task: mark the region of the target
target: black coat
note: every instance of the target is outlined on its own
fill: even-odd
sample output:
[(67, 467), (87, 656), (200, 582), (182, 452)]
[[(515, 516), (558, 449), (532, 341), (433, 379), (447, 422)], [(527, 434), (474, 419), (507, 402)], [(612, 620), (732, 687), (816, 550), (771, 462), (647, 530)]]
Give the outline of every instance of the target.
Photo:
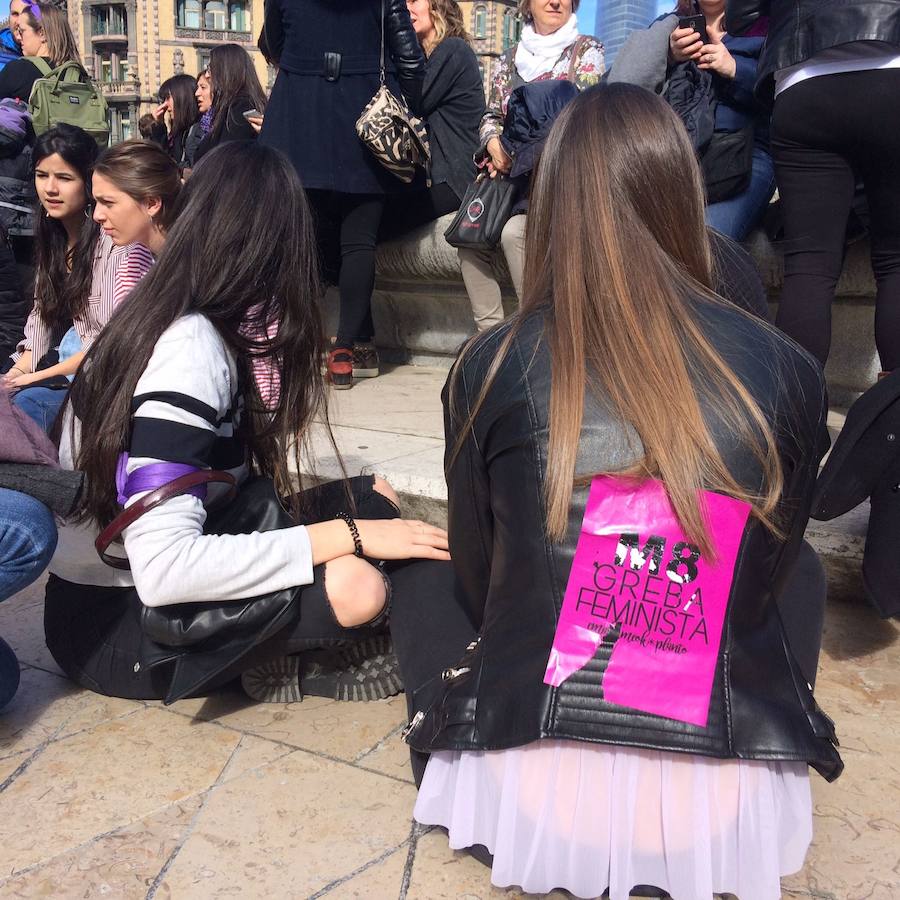
[[(381, 40), (381, 0), (266, 0), (265, 34), (280, 68), (266, 112), (261, 141), (282, 151), (292, 160), (305, 187), (355, 194), (382, 194), (402, 189), (403, 183), (381, 166), (356, 135), (355, 122), (378, 89)], [(387, 86), (398, 96), (402, 91), (414, 112), (419, 112), (426, 63), (411, 23), (405, 0), (384, 0), (384, 22)]]
[[(567, 536), (559, 543), (546, 536), (544, 503), (551, 377), (549, 353), (544, 335), (544, 309), (524, 317), (486, 397), (481, 389), (513, 322), (492, 329), (467, 353), (445, 391), (449, 534), (460, 603), (479, 632), (456, 666), (414, 692), (409, 743), (419, 751), (503, 749), (549, 737), (684, 752), (719, 758), (805, 760), (831, 781), (843, 768), (835, 746), (833, 725), (817, 705), (789, 645), (776, 602), (798, 556), (815, 481), (827, 409), (823, 374), (817, 362), (778, 332), (731, 307), (697, 300), (692, 307), (705, 335), (759, 405), (773, 429), (785, 479), (777, 516), (785, 536), (779, 537), (751, 518), (745, 527), (728, 602), (706, 728), (625, 708), (605, 700), (598, 686), (610, 656), (603, 648), (578, 672), (555, 688), (543, 682), (588, 497), (588, 486), (576, 485), (572, 496)], [(623, 469), (640, 459), (639, 439), (602, 400), (587, 390), (578, 456), (579, 472), (609, 472)], [(761, 463), (735, 438), (732, 425), (705, 406), (710, 432), (729, 471), (751, 491), (760, 485)], [(484, 399), (471, 428), (466, 428), (465, 414)], [(455, 459), (449, 456), (462, 435), (462, 445)]]
[(217, 134), (211, 131), (205, 136), (200, 141), (194, 153), (192, 164), (198, 163), (201, 157), (220, 144), (225, 142), (237, 140), (256, 140), (257, 134), (242, 114), (254, 108), (253, 102), (248, 97), (238, 97), (230, 106), (222, 130)]
[(900, 616), (900, 451), (900, 371), (896, 371), (865, 392), (849, 410), (845, 423), (818, 480), (812, 514), (817, 519), (830, 520), (851, 510), (870, 497), (871, 506), (863, 564), (863, 579), (867, 597), (883, 617)]
[(479, 146), (479, 126), (485, 111), (484, 91), (476, 57), (468, 43), (460, 38), (445, 38), (434, 50), (428, 58), (422, 98), (422, 110), (428, 125), (431, 154), (431, 179), (433, 184), (447, 183), (461, 200), (475, 176), (474, 155)]
[(838, 45), (860, 41), (877, 41), (900, 46), (900, 4), (895, 0), (726, 0), (725, 23), (728, 34), (740, 35), (752, 29), (762, 17), (769, 17), (767, 40), (759, 62), (757, 90), (763, 99), (771, 100), (774, 93), (774, 72), (801, 63), (822, 52)]

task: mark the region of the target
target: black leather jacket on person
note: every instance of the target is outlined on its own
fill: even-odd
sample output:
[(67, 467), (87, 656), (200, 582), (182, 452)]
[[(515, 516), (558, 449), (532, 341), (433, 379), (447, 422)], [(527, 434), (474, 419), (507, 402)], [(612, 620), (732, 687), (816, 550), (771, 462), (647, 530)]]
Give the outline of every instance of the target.
[[(603, 699), (598, 685), (609, 656), (604, 645), (586, 666), (554, 689), (543, 680), (586, 505), (588, 486), (573, 492), (567, 537), (561, 544), (550, 543), (545, 533), (542, 498), (546, 471), (550, 377), (549, 353), (542, 337), (544, 312), (534, 312), (523, 322), (456, 461), (447, 465), (450, 547), (457, 576), (457, 598), (479, 631), (457, 666), (415, 691), (407, 740), (416, 750), (485, 750), (521, 746), (545, 737), (686, 752), (721, 758), (807, 761), (830, 781), (842, 772), (832, 721), (820, 710), (790, 651), (775, 601), (798, 552), (807, 519), (823, 440), (827, 408), (822, 371), (815, 361), (779, 332), (730, 306), (697, 301), (694, 308), (706, 335), (749, 390), (773, 425), (784, 470), (782, 540), (751, 518), (743, 534), (720, 647), (706, 728), (617, 706)], [(640, 454), (638, 438), (588, 392), (578, 458), (578, 472), (611, 472), (632, 464)], [(463, 361), (456, 383), (449, 381), (443, 399), (464, 416), (478, 398), (487, 373), (510, 326), (508, 322), (489, 333)], [(759, 463), (722, 420), (706, 409), (707, 420), (727, 464), (739, 482), (757, 490), (761, 476)], [(459, 419), (447, 417), (447, 454), (451, 453), (459, 433)]]
[(726, 0), (725, 27), (729, 34), (740, 35), (751, 29), (761, 17), (769, 16), (768, 35), (759, 64), (757, 90), (762, 97), (770, 100), (774, 92), (774, 72), (798, 64), (832, 47), (859, 41), (877, 41), (900, 46), (900, 4), (895, 0)]

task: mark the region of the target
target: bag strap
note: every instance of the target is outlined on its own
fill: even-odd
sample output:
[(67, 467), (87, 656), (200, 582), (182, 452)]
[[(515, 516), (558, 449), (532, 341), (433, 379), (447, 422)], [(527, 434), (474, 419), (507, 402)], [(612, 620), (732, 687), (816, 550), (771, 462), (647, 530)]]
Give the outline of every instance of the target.
[(568, 82), (575, 83), (577, 72), (578, 63), (580, 62), (580, 55), (591, 36), (586, 35), (579, 35), (574, 45), (567, 78)]
[(125, 570), (131, 569), (127, 559), (110, 555), (106, 552), (112, 542), (120, 537), (123, 531), (135, 522), (143, 515), (167, 500), (185, 493), (196, 486), (213, 482), (227, 484), (230, 489), (229, 494), (233, 497), (237, 489), (235, 478), (229, 473), (219, 470), (203, 470), (181, 476), (146, 494), (118, 515), (101, 532), (95, 540), (95, 548), (102, 561), (113, 568)]
[(38, 56), (28, 56), (23, 58), (25, 58), (37, 68), (43, 77), (48, 77), (52, 74), (53, 70), (46, 60)]
[(381, 0), (381, 35), (380, 58), (380, 80), (381, 86), (384, 86), (386, 82), (385, 73), (385, 27), (384, 23), (385, 19), (385, 4), (384, 0)]

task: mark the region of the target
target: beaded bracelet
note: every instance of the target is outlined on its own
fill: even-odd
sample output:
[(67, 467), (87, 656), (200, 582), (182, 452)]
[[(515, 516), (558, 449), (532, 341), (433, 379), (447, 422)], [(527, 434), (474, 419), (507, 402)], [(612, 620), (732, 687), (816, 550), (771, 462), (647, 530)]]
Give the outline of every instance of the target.
[(342, 511), (336, 514), (335, 518), (344, 521), (350, 530), (354, 546), (354, 555), (357, 557), (363, 557), (363, 547), (356, 522), (348, 513)]

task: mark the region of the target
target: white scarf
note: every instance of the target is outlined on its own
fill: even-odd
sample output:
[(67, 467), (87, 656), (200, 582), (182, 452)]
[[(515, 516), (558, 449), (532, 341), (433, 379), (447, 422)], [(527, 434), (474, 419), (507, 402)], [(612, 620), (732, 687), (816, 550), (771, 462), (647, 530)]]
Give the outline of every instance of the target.
[(528, 83), (549, 72), (565, 50), (576, 41), (579, 35), (577, 17), (574, 13), (567, 22), (556, 31), (548, 35), (538, 34), (530, 23), (524, 26), (515, 55), (515, 66), (522, 79)]

